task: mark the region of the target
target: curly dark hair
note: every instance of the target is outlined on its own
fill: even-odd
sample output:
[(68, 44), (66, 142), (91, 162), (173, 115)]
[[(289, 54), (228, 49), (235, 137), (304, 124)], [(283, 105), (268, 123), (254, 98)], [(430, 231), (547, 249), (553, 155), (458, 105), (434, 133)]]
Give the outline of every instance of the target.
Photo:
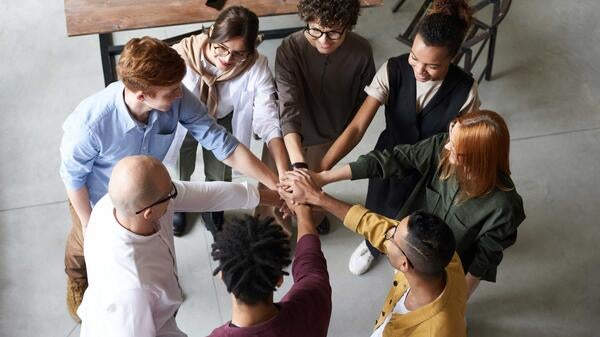
[(418, 33), (423, 39), (428, 46), (442, 46), (447, 48), (450, 57), (454, 57), (458, 52), (472, 19), (471, 9), (466, 0), (435, 0), (428, 13), (421, 22), (418, 28)]
[(221, 272), (227, 291), (234, 294), (237, 300), (249, 305), (267, 301), (275, 290), (279, 277), (289, 274), (283, 269), (291, 263), (290, 255), (291, 251), (289, 239), (281, 227), (273, 222), (272, 218), (263, 219), (247, 216), (246, 217), (233, 219), (225, 224), (222, 231), (218, 232), (215, 237), (215, 241), (212, 245), (212, 258), (219, 263), (213, 272), (213, 276)]
[(424, 276), (439, 277), (452, 258), (455, 251), (455, 239), (452, 230), (443, 220), (436, 216), (422, 211), (418, 211), (411, 214), (408, 219), (408, 232), (406, 239), (411, 246), (407, 251), (410, 261), (417, 272)]
[(360, 0), (329, 0), (325, 1), (321, 0), (300, 0), (297, 6), (301, 19), (306, 22), (317, 21), (322, 27), (339, 27), (350, 28), (356, 25), (360, 10)]

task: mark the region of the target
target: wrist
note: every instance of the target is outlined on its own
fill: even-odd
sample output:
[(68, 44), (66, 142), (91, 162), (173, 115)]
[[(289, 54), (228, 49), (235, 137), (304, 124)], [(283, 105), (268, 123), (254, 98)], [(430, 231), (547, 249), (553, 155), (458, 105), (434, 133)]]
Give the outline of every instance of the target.
[(320, 206), (322, 207), (323, 203), (327, 196), (327, 195), (324, 191), (320, 190), (319, 191), (315, 191), (315, 193), (311, 193), (307, 199), (307, 200), (311, 205)]

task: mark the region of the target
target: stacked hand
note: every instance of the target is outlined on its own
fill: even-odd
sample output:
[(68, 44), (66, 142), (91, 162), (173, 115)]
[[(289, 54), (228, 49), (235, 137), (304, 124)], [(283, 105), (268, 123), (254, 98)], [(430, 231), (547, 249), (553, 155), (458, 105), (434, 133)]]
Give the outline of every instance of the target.
[(285, 173), (278, 184), (278, 191), (281, 197), (287, 202), (289, 207), (293, 210), (296, 204), (315, 204), (321, 192), (322, 180), (319, 174), (305, 169), (295, 169)]

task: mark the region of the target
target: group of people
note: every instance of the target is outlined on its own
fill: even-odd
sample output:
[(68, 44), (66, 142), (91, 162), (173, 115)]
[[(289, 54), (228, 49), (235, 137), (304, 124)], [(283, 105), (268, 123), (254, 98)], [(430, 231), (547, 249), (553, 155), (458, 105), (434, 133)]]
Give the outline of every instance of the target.
[[(481, 108), (475, 80), (453, 63), (472, 19), (466, 0), (436, 0), (421, 23), (409, 53), (391, 58), (376, 71), (370, 42), (352, 31), (360, 13), (360, 0), (299, 0), (298, 12), (307, 27), (285, 38), (277, 50), (274, 78), (265, 57), (257, 51), (259, 19), (250, 9), (239, 6), (225, 8), (207, 32), (184, 39), (172, 46), (152, 37), (132, 38), (125, 46), (116, 67), (120, 80), (82, 101), (63, 125), (60, 174), (66, 186), (72, 222), (65, 253), (68, 310), (81, 325), (81, 336), (185, 336), (175, 322), (183, 297), (177, 269), (174, 237), (186, 234), (186, 212), (199, 212), (213, 236), (212, 255), (217, 264), (214, 274), (223, 281), (232, 298), (232, 319), (214, 330), (210, 336), (326, 336), (332, 310), (331, 287), (319, 236), (330, 231), (326, 211), (342, 221), (346, 227), (364, 237), (349, 259), (349, 270), (356, 275), (365, 273), (380, 254), (386, 255), (396, 274), (371, 336), (466, 336), (466, 302), (482, 280), (494, 282), (505, 249), (516, 241), (517, 227), (525, 218), (522, 201), (509, 175), (509, 131), (501, 115)], [(344, 166), (333, 167), (361, 141), (379, 106), (385, 105), (386, 125), (373, 151)], [(370, 178), (365, 206), (348, 204), (325, 193), (322, 186), (338, 181)], [(281, 285), (290, 262), (294, 284), (281, 301), (274, 303), (273, 292)], [(189, 182), (195, 167), (198, 142), (201, 147), (206, 182)], [(223, 210), (253, 208), (256, 215), (224, 221)], [(231, 182), (232, 169), (259, 180), (259, 186)], [(163, 162), (174, 153), (178, 154), (178, 179), (172, 179)], [(247, 149), (253, 136), (265, 141), (261, 161)], [(292, 260), (291, 237), (291, 218), (297, 219), (297, 242)]]

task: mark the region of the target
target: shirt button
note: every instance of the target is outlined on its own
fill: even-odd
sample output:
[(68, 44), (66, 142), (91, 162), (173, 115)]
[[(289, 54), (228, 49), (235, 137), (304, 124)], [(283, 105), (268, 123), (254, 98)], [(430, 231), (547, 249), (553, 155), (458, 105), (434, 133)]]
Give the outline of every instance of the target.
[(393, 285), (395, 288), (398, 284), (398, 282), (396, 281), (395, 282), (394, 280)]
[(385, 312), (382, 311), (381, 314), (383, 316), (385, 316)]

